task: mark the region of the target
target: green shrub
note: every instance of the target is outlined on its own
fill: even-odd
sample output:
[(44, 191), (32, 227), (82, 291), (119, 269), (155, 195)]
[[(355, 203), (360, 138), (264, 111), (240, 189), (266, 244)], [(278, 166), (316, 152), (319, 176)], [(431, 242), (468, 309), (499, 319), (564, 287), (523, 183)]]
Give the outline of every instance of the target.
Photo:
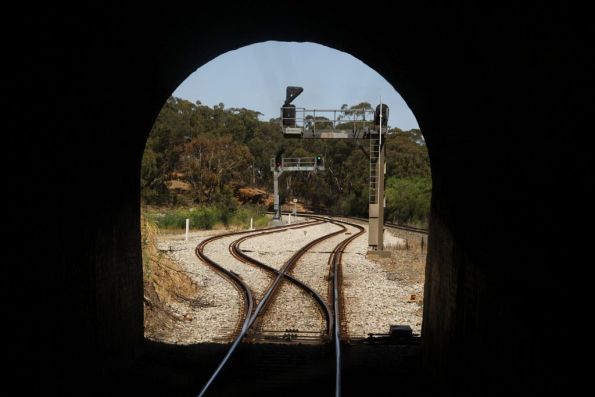
[(386, 199), (385, 220), (404, 224), (427, 225), (430, 209), (431, 189), (431, 179), (426, 177), (400, 178), (394, 177), (390, 177), (387, 181), (385, 193)]
[(268, 223), (268, 219), (265, 213), (265, 208), (261, 206), (244, 206), (233, 209), (228, 206), (218, 205), (207, 205), (185, 209), (181, 208), (165, 210), (161, 213), (149, 212), (144, 215), (161, 229), (185, 229), (186, 219), (190, 219), (190, 229), (211, 229), (217, 224), (242, 226), (246, 228), (250, 226), (250, 218), (254, 219), (254, 227), (260, 227), (264, 226)]
[(251, 226), (250, 225), (250, 218), (253, 218), (253, 226), (257, 227), (265, 225), (268, 223), (268, 219), (266, 216), (264, 207), (262, 206), (246, 205), (248, 206), (239, 207), (233, 214), (230, 219), (230, 224), (235, 225), (247, 227)]
[(224, 215), (220, 208), (213, 206), (205, 206), (194, 209), (189, 215), (191, 228), (196, 229), (212, 229), (214, 225), (221, 222), (226, 223), (222, 219)]
[(157, 224), (159, 228), (168, 229), (181, 229), (185, 228), (185, 219), (188, 218), (189, 214), (188, 210), (175, 209), (177, 210), (169, 211), (158, 217), (156, 219)]

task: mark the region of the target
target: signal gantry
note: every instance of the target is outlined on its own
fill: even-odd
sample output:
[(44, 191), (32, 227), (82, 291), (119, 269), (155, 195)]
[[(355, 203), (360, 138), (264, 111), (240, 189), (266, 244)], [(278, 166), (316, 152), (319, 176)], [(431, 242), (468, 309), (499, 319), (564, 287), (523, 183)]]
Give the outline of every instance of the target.
[[(369, 157), (369, 247), (370, 251), (383, 251), (384, 211), (385, 204), (384, 189), (384, 182), (386, 170), (385, 155), (385, 143), (388, 130), (389, 107), (381, 102), (374, 111), (370, 108), (352, 109), (315, 109), (299, 108), (292, 104), (293, 100), (303, 92), (303, 87), (289, 86), (286, 89), (286, 98), (281, 109), (281, 127), (284, 137), (302, 139), (368, 139), (370, 144)], [(275, 179), (275, 188), (278, 189), (277, 179)]]

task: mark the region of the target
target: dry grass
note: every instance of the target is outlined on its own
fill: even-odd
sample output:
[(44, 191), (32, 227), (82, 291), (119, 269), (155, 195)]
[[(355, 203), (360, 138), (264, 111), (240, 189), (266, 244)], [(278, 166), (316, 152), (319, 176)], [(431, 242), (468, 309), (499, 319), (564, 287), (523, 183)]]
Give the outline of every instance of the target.
[(411, 248), (409, 250), (403, 249), (393, 251), (392, 257), (388, 259), (386, 266), (388, 272), (394, 273), (397, 277), (399, 279), (417, 283), (424, 283), (425, 277), (425, 254), (423, 257), (415, 252), (414, 253)]
[(387, 251), (391, 251), (391, 258), (383, 258), (383, 264), (386, 268), (388, 272), (395, 273), (396, 278), (417, 283), (423, 283), (425, 279), (425, 273), (427, 250), (427, 236), (423, 236), (423, 244), (422, 241), (422, 235), (403, 231), (392, 231), (391, 229), (390, 233), (399, 239), (399, 243), (386, 247)]
[[(427, 250), (427, 236), (423, 236), (423, 245), (422, 242), (422, 235), (403, 231), (392, 231), (391, 229), (390, 233), (401, 241), (394, 238), (388, 238), (391, 244), (384, 246), (386, 250), (391, 252), (391, 257), (385, 258), (374, 256), (368, 256), (368, 259), (372, 260), (379, 264), (386, 270), (388, 278), (403, 284), (423, 284), (425, 280), (425, 273)], [(423, 295), (421, 294), (410, 299), (419, 305), (418, 314), (421, 315), (423, 303)]]
[(145, 336), (151, 337), (159, 334), (162, 329), (171, 327), (170, 322), (184, 320), (167, 310), (170, 302), (186, 302), (196, 300), (198, 289), (195, 283), (185, 274), (177, 263), (169, 258), (165, 253), (158, 250), (156, 245), (159, 231), (154, 223), (143, 217), (141, 218), (142, 232), (144, 299), (144, 312)]

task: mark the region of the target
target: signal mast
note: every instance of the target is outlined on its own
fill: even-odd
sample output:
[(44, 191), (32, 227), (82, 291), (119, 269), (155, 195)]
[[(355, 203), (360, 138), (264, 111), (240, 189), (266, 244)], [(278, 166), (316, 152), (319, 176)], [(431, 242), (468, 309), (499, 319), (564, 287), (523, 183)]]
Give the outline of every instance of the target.
[(318, 155), (315, 157), (287, 158), (282, 158), (279, 156), (276, 158), (271, 158), (270, 164), (270, 168), (273, 173), (274, 179), (274, 207), (273, 224), (277, 225), (281, 225), (281, 214), (279, 196), (279, 178), (283, 172), (324, 171), (324, 164), (322, 156)]
[(384, 248), (383, 242), (385, 197), (384, 196), (384, 182), (386, 170), (385, 155), (385, 148), (386, 134), (388, 130), (388, 118), (389, 110), (387, 105), (380, 103), (375, 110), (367, 109), (314, 109), (298, 108), (292, 104), (293, 100), (303, 92), (303, 87), (288, 86), (286, 90), (286, 98), (281, 110), (281, 126), (284, 137), (302, 139), (368, 139), (370, 144), (369, 173), (369, 250), (382, 252)]

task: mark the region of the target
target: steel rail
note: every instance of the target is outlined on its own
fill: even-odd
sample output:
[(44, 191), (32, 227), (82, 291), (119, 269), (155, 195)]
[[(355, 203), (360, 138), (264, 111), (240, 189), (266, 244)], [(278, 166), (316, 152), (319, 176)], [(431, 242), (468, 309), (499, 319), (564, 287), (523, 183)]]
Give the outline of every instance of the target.
[[(313, 221), (310, 222), (299, 224), (301, 226), (290, 226), (284, 225), (267, 228), (256, 231), (252, 230), (236, 232), (231, 232), (211, 237), (202, 241), (195, 249), (195, 254), (203, 261), (213, 267), (215, 271), (219, 273), (229, 280), (232, 285), (244, 296), (246, 319), (249, 317), (253, 309), (253, 304), (254, 300), (250, 289), (239, 276), (220, 265), (208, 257), (204, 252), (206, 245), (220, 239), (232, 236), (248, 234), (256, 235), (264, 233), (272, 233), (294, 228), (310, 226), (316, 224), (318, 224), (322, 221)], [(238, 334), (241, 330), (240, 325), (242, 323), (240, 315), (240, 319), (236, 328), (238, 328)]]
[[(217, 377), (241, 341), (246, 335), (250, 328), (266, 306), (270, 298), (279, 285), (281, 280), (286, 276), (285, 272), (292, 267), (292, 262), (296, 262), (310, 248), (326, 238), (332, 237), (325, 235), (311, 242), (296, 252), (284, 265), (253, 312), (252, 316), (246, 316), (246, 319), (237, 337), (219, 365), (199, 393), (199, 397), (204, 396), (211, 385)], [(306, 226), (302, 224), (289, 227), (283, 226), (274, 228), (276, 233), (280, 229), (301, 228)], [(255, 236), (272, 233), (267, 230), (262, 232), (252, 234)], [(309, 223), (309, 227), (319, 223), (315, 221)], [(246, 232), (235, 233), (237, 234), (245, 234)], [(235, 234), (230, 232), (227, 236)], [(331, 235), (338, 234), (336, 232)], [(222, 266), (216, 265), (220, 268)], [(238, 280), (240, 278), (236, 276)]]
[[(427, 235), (429, 234), (429, 230), (422, 228), (418, 228), (411, 226), (401, 225), (391, 222), (386, 222), (385, 220), (384, 225), (391, 228), (397, 229), (414, 232)], [(368, 222), (368, 219), (359, 217), (338, 215), (323, 215), (332, 218), (340, 218), (351, 219), (360, 221), (364, 222)], [(323, 216), (322, 214), (303, 212), (298, 211), (297, 214), (306, 217), (312, 217)], [(267, 211), (267, 213), (272, 213), (274, 212)]]
[[(341, 396), (341, 351), (340, 347), (341, 333), (341, 322), (342, 302), (340, 290), (341, 278), (341, 265), (342, 255), (347, 246), (356, 238), (363, 234), (366, 230), (361, 226), (353, 223), (310, 215), (306, 215), (315, 221), (293, 227), (279, 227), (246, 236), (234, 241), (229, 245), (229, 249), (233, 256), (242, 261), (254, 264), (277, 275), (251, 315), (246, 317), (244, 324), (237, 337), (224, 358), (201, 391), (199, 397), (204, 396), (210, 386), (218, 376), (230, 357), (235, 351), (238, 345), (258, 319), (267, 309), (270, 302), (277, 292), (282, 281), (286, 279), (311, 295), (316, 301), (327, 320), (327, 335), (334, 338), (336, 362), (335, 385), (335, 396)], [(249, 238), (270, 234), (283, 230), (313, 226), (321, 221), (328, 222), (340, 226), (341, 230), (322, 236), (312, 241), (294, 253), (291, 258), (287, 260), (281, 269), (275, 269), (245, 254), (239, 246), (243, 242)], [(358, 233), (340, 242), (333, 250), (329, 258), (329, 273), (332, 273), (333, 285), (332, 291), (333, 315), (322, 297), (315, 291), (289, 274), (301, 257), (313, 247), (323, 241), (346, 231), (345, 224), (359, 229)], [(244, 231), (236, 234), (245, 234)], [(226, 237), (223, 235), (215, 237)], [(226, 235), (233, 235), (233, 232)]]
[[(284, 272), (283, 276), (289, 281), (308, 294), (313, 297), (326, 321), (327, 327), (326, 333), (328, 338), (332, 337), (333, 323), (333, 318), (331, 314), (331, 310), (323, 298), (313, 289), (306, 284), (289, 274)], [(232, 254), (242, 261), (253, 264), (279, 276), (282, 272), (282, 271), (265, 264), (251, 257), (243, 252), (239, 246), (244, 241), (253, 236), (247, 236), (233, 242), (230, 246), (230, 250), (234, 250)], [(348, 229), (340, 225), (342, 229), (315, 240), (298, 252), (303, 253), (295, 258), (292, 266), (296, 264), (303, 254), (315, 245), (325, 240), (341, 233)], [(285, 270), (290, 271), (291, 267)], [(335, 222), (330, 223), (337, 224)]]
[[(328, 263), (330, 276), (333, 281), (331, 291), (331, 299), (333, 303), (334, 319), (333, 338), (335, 349), (335, 396), (338, 397), (341, 395), (341, 348), (340, 344), (341, 336), (341, 317), (343, 302), (340, 286), (342, 283), (342, 274), (341, 270), (342, 260), (342, 255), (347, 246), (354, 240), (365, 232), (364, 227), (353, 223), (337, 220), (333, 220), (351, 226), (359, 230), (357, 233), (339, 243), (335, 248), (329, 257)], [(312, 219), (324, 219), (317, 216), (306, 216)]]

